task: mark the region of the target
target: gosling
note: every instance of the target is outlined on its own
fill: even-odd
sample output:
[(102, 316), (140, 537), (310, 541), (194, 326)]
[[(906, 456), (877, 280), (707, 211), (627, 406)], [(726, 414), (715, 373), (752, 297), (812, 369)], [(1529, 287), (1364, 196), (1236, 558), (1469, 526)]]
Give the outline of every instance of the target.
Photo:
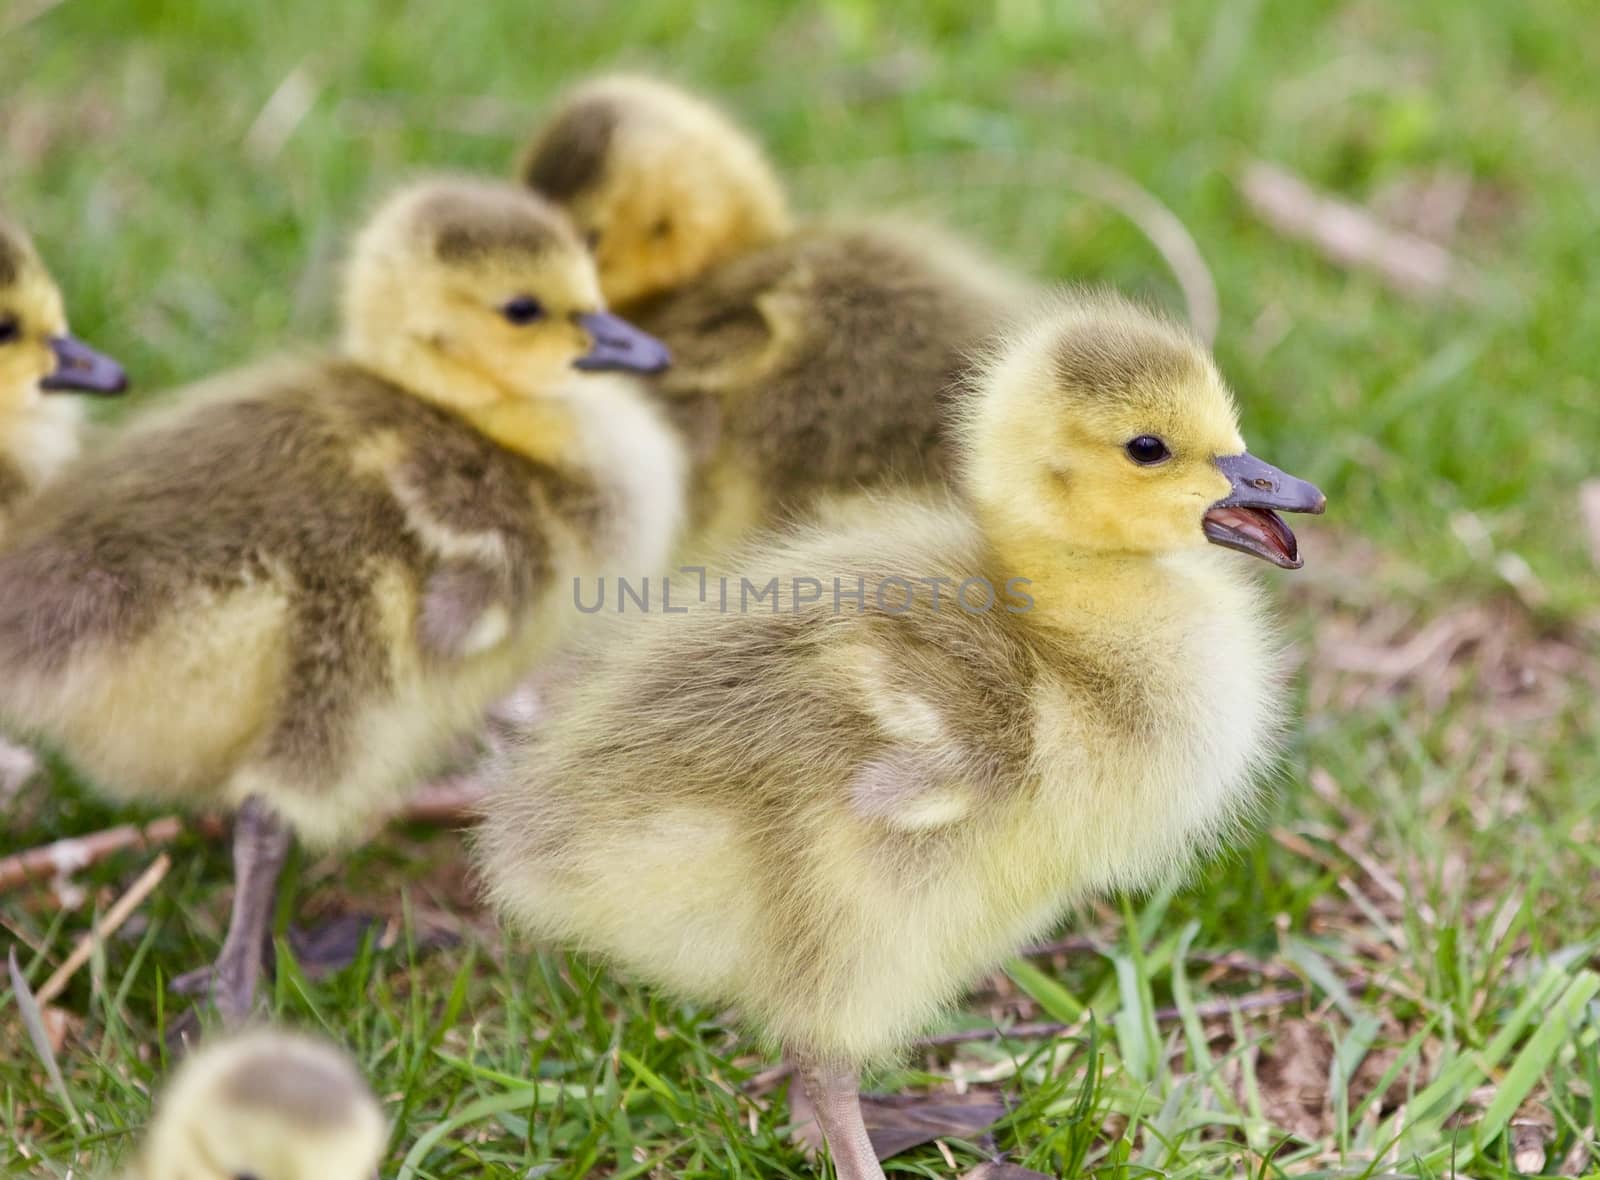
[(718, 549), (758, 526), (800, 519), (836, 518), (863, 489), (944, 484), (949, 477), (948, 426), (951, 398), (973, 352), (1032, 298), (1027, 286), (972, 249), (936, 230), (882, 220), (793, 223), (781, 185), (757, 143), (716, 107), (667, 83), (634, 77), (603, 77), (581, 84), (560, 102), (525, 154), (518, 172), (524, 183), (564, 208), (592, 244), (606, 297), (671, 348), (675, 365), (653, 383), (697, 460), (693, 486), (691, 548)]
[(5, 536), (9, 522), (27, 498), (79, 453), (82, 424), (82, 402), (60, 396), (64, 391), (108, 395), (124, 393), (128, 382), (121, 367), (70, 334), (61, 293), (26, 233), (0, 211), (0, 541)]
[(755, 544), (734, 564), (738, 587), (706, 593), (684, 614), (623, 615), (559, 712), (497, 773), (475, 849), (490, 896), (517, 926), (599, 955), (684, 998), (736, 1008), (795, 1061), (841, 1178), (881, 1178), (857, 1103), (860, 1068), (893, 1055), (971, 984), (1090, 893), (1148, 886), (1218, 847), (1246, 816), (1283, 725), (1288, 699), (1282, 650), (1252, 577), (1222, 545), (1291, 569), (1301, 564), (1295, 537), (1274, 510), (1322, 512), (1322, 493), (1246, 453), (1232, 399), (1208, 354), (1187, 331), (1113, 297), (1072, 296), (1008, 337), (982, 365), (958, 423), (965, 499), (888, 498), (841, 532), (812, 528)]
[(563, 217), (518, 187), (440, 178), (405, 190), (382, 206), (354, 246), (345, 292), (345, 355), (287, 361), (220, 377), (126, 431), (43, 492), (0, 559), (0, 718), (54, 743), (113, 795), (172, 804), (237, 809), (234, 843), (236, 886), (228, 934), (214, 971), (184, 977), (183, 991), (210, 985), (224, 1021), (234, 1026), (249, 1012), (278, 877), (294, 833), (316, 847), (354, 840), (388, 814), (398, 795), (477, 727), (482, 711), (556, 643), (575, 612), (563, 590), (577, 575), (656, 572), (672, 548), (682, 513), (683, 454), (669, 428), (629, 378), (574, 370), (657, 370), (667, 359), (660, 344), (604, 310), (593, 266)]
[[(0, 543), (29, 498), (79, 452), (83, 423), (82, 403), (61, 393), (120, 394), (128, 387), (122, 367), (69, 334), (62, 295), (27, 234), (0, 211)], [(10, 798), (37, 770), (38, 762), (32, 751), (0, 738), (0, 801)]]
[(206, 1045), (187, 1058), (158, 1101), (155, 1114), (135, 1163), (123, 1176), (127, 1180), (373, 1180), (388, 1134), (387, 1124), (368, 1085), (345, 1052), (323, 1041), (271, 1030), (259, 1030)]

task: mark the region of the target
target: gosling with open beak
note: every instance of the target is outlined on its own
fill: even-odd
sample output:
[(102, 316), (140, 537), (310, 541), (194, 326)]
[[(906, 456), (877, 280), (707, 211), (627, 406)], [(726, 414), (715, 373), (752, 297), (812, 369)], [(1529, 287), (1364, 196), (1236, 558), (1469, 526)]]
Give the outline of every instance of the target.
[(1326, 509), (1326, 496), (1316, 487), (1246, 453), (1217, 458), (1216, 465), (1231, 482), (1230, 494), (1212, 506), (1203, 516), (1203, 532), (1212, 543), (1255, 555), (1286, 569), (1298, 569), (1303, 565), (1295, 535), (1277, 512), (1320, 514)]

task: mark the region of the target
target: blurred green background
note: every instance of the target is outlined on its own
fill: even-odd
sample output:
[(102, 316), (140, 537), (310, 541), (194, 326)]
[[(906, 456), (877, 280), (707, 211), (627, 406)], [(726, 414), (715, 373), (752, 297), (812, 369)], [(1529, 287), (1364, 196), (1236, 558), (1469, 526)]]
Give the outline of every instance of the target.
[[(31, 228), (66, 290), (77, 331), (127, 362), (142, 399), (269, 351), (331, 340), (341, 243), (378, 195), (423, 169), (504, 173), (550, 97), (568, 81), (603, 68), (648, 69), (710, 92), (762, 137), (808, 211), (901, 209), (944, 219), (1038, 279), (1113, 283), (1182, 312), (1182, 293), (1160, 252), (1090, 177), (1109, 168), (1168, 208), (1196, 243), (1220, 295), (1220, 362), (1239, 393), (1251, 449), (1328, 490), (1329, 516), (1306, 531), (1307, 569), (1283, 586), (1307, 681), (1308, 723), (1264, 832), (1185, 893), (1098, 911), (1083, 928), (1125, 947), (1122, 958), (1053, 959), (1045, 975), (1014, 969), (1005, 1011), (1060, 1016), (1075, 995), (1108, 1023), (1104, 1076), (1033, 1056), (1015, 1072), (1027, 1104), (1000, 1142), (1060, 1172), (1254, 1175), (1292, 1119), (1275, 1099), (1294, 1086), (1267, 1068), (1296, 1046), (1279, 1023), (1235, 1029), (1244, 1064), (1210, 1061), (1190, 1025), (1170, 1060), (1140, 1035), (1139, 1005), (1178, 1003), (1183, 956), (1255, 955), (1308, 986), (1343, 1047), (1319, 1085), (1387, 1052), (1402, 1085), (1444, 1084), (1393, 1145), (1390, 1107), (1327, 1100), (1323, 1120), (1278, 1155), (1322, 1174), (1381, 1155), (1395, 1171), (1440, 1175), (1484, 1108), (1481, 1086), (1512, 1097), (1474, 1167), (1499, 1176), (1527, 1163), (1499, 1133), (1522, 1101), (1543, 1103), (1550, 1172), (1593, 1142), (1600, 1014), (1548, 1045), (1531, 1038), (1554, 990), (1587, 987), (1600, 895), (1600, 706), (1596, 700), (1597, 576), (1578, 491), (1600, 471), (1600, 10), (1590, 1), (1239, 0), (778, 5), (747, 0), (423, 3), (394, 0), (0, 0), (0, 201)], [(781, 1108), (757, 1114), (717, 1079), (760, 1067), (723, 1023), (551, 956), (504, 962), (489, 931), (474, 953), (359, 967), (327, 983), (280, 974), (275, 1011), (354, 1044), (396, 1121), (394, 1163), (425, 1129), (528, 1073), (594, 1083), (584, 1103), (526, 1120), (509, 1114), (432, 1158), (429, 1175), (523, 1175), (532, 1160), (554, 1161), (552, 1174), (810, 1174), (781, 1137)], [(139, 933), (75, 983), (62, 1002), (85, 1018), (65, 1057), (69, 1083), (100, 1138), (71, 1128), (2, 1010), (0, 1162), (50, 1175), (119, 1149), (145, 1116), (160, 977), (209, 957), (226, 911), (226, 859), (219, 845), (192, 838)], [(1430, 299), (1404, 295), (1263, 225), (1240, 191), (1250, 161), (1265, 160), (1454, 252), (1469, 292)], [(409, 834), (339, 862), (302, 865), (314, 896), (353, 907), (436, 898), (460, 863), (454, 843)], [(23, 798), (8, 836), (26, 845), (122, 818), (67, 783)], [(0, 907), (0, 925), (36, 951), (34, 983), (81, 933), (90, 916), (12, 894)], [(117, 859), (88, 878), (96, 902), (112, 898), (144, 861)], [(930, 1147), (906, 1165), (917, 1175), (951, 1174)], [(941, 1083), (912, 1070), (891, 1084)]]

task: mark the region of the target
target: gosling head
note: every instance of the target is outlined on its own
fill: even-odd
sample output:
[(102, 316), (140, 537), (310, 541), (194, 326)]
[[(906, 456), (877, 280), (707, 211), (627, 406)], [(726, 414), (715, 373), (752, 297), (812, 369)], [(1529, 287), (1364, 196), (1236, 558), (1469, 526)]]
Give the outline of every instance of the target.
[(667, 366), (665, 346), (607, 311), (591, 259), (561, 212), (535, 195), (510, 184), (441, 177), (405, 189), (383, 204), (356, 240), (347, 269), (344, 297), (345, 348), (351, 358), (402, 386), (455, 408), (473, 411), (546, 395), (565, 382), (572, 369), (654, 372)]
[(1302, 565), (1295, 536), (1277, 512), (1322, 513), (1326, 501), (1320, 490), (1246, 453), (1232, 396), (1207, 352), (1187, 330), (1115, 296), (1070, 297), (998, 348), (983, 370), (968, 419), (969, 485), (987, 516), (1012, 538), (1078, 551), (1157, 557), (1210, 543), (1250, 553), (1286, 569)]
[(518, 173), (526, 185), (565, 208), (595, 253), (606, 297), (619, 307), (683, 285), (716, 264), (785, 235), (790, 225), (783, 189), (758, 145), (718, 108), (672, 85), (638, 77), (606, 77), (583, 83), (563, 98), (524, 154)]
[(118, 365), (69, 334), (61, 295), (30, 241), (20, 228), (0, 214), (0, 416), (23, 414), (35, 409), (45, 396), (67, 391), (107, 394), (122, 393), (127, 387), (126, 375)]
[(185, 1062), (158, 1102), (136, 1174), (142, 1180), (366, 1180), (373, 1178), (388, 1135), (385, 1121), (365, 1081), (342, 1051), (322, 1041), (262, 1030), (204, 1046)]

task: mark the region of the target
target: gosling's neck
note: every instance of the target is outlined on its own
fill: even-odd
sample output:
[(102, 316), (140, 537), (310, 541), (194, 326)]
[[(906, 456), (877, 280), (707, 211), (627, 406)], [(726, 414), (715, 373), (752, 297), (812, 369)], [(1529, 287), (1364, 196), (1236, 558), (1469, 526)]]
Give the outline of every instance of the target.
[(83, 416), (81, 399), (69, 396), (48, 395), (25, 406), (11, 407), (0, 406), (0, 461), (21, 475), (30, 488), (43, 484), (79, 453)]
[(717, 265), (739, 256), (768, 247), (793, 234), (794, 227), (785, 209), (752, 209), (747, 211), (740, 225), (716, 256), (712, 265)]
[(1002, 529), (988, 529), (991, 577), (997, 586), (1009, 579), (1028, 578), (1028, 584), (1019, 586), (1033, 601), (1021, 617), (1028, 624), (1056, 631), (1081, 632), (1087, 629), (1142, 631), (1186, 617), (1196, 606), (1212, 597), (1207, 588), (1215, 585), (1219, 573), (1211, 553), (1199, 548), (1156, 557), (1148, 554), (1078, 547)]
[(553, 389), (550, 397), (526, 397), (507, 389), (488, 366), (480, 364), (475, 357), (445, 353), (436, 344), (408, 339), (376, 345), (352, 334), (346, 341), (346, 353), (352, 361), (394, 386), (422, 400), (457, 414), (495, 443), (540, 462), (557, 465), (570, 454), (577, 427), (574, 401)]

